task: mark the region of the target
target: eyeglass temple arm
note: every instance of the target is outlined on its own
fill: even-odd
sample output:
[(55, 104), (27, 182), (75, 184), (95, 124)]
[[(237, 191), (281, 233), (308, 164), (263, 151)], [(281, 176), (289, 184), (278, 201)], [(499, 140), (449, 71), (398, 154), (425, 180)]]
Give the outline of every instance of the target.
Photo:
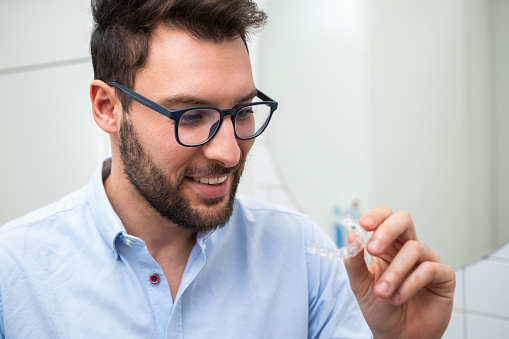
[(160, 105), (141, 95), (118, 83), (114, 82), (109, 82), (108, 85), (117, 87), (121, 90), (130, 98), (147, 107), (148, 107), (169, 118), (172, 118), (172, 111)]
[[(169, 118), (172, 118), (172, 111), (139, 94), (120, 84), (116, 82), (109, 82), (108, 85), (117, 87), (121, 90), (130, 98), (152, 109)], [(276, 108), (278, 103), (273, 99), (268, 96), (261, 91), (257, 89), (257, 96), (264, 101), (268, 101), (274, 103)]]
[(275, 100), (271, 98), (258, 89), (257, 90), (257, 96), (264, 101), (268, 101), (275, 102)]

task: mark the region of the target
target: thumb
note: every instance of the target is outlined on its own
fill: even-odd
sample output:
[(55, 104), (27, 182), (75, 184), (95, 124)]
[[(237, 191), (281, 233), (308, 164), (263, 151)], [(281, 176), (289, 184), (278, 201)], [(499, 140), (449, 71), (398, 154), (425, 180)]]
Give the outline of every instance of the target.
[[(371, 282), (371, 275), (364, 258), (364, 249), (352, 257), (344, 259), (344, 264), (347, 271), (349, 278), (351, 287), (353, 291), (356, 296), (362, 291), (367, 291)], [(348, 237), (349, 244), (355, 240), (356, 234), (350, 233)]]

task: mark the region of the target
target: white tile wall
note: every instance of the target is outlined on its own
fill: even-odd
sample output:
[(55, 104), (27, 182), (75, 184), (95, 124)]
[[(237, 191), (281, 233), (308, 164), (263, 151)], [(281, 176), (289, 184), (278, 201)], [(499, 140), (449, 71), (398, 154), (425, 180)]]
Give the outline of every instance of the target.
[(494, 339), (503, 339), (509, 337), (509, 323), (508, 319), (501, 319), (484, 315), (479, 315), (467, 313), (466, 320), (466, 332), (468, 336), (468, 339), (483, 339), (487, 338)]
[(452, 314), (450, 323), (442, 339), (457, 339), (466, 338), (465, 336), (464, 323), (464, 315), (462, 312), (458, 312), (454, 310)]
[(465, 277), (464, 270), (460, 269), (456, 271), (456, 284), (455, 297), (454, 302), (453, 309), (458, 312), (463, 312), (464, 308), (464, 301), (465, 297), (464, 290), (464, 283)]
[(491, 258), (496, 259), (496, 258), (500, 259), (504, 259), (508, 261), (509, 261), (509, 243), (508, 243), (492, 253), (491, 256)]
[(0, 157), (2, 164), (0, 171), (0, 205), (0, 225), (31, 210), (52, 202), (87, 183), (94, 168), (105, 153), (103, 142), (104, 135), (95, 124), (92, 116), (88, 92), (88, 86), (93, 78), (90, 62), (75, 64), (16, 73), (0, 75), (0, 116), (2, 120), (0, 127)]
[(17, 0), (15, 1), (2, 1), (0, 5), (0, 41), (2, 41), (2, 51), (0, 55), (0, 70), (81, 58), (89, 56), (88, 47), (91, 22), (90, 1), (86, 0), (69, 1), (65, 0), (47, 0), (43, 1), (25, 0)]
[(91, 114), (88, 87), (93, 78), (92, 69), (88, 49), (91, 21), (89, 0), (68, 1), (64, 0), (18, 0), (0, 2), (0, 40), (2, 44), (0, 56), (0, 136), (0, 157), (2, 165), (0, 169), (0, 225), (11, 219), (31, 210), (51, 202), (85, 184), (99, 160), (108, 152), (105, 146), (105, 135), (96, 127)]
[(477, 312), (489, 316), (497, 316), (509, 320), (509, 294), (507, 290), (509, 287), (509, 260), (503, 260), (489, 257), (485, 259), (468, 266), (464, 269), (465, 279), (465, 308), (467, 312)]

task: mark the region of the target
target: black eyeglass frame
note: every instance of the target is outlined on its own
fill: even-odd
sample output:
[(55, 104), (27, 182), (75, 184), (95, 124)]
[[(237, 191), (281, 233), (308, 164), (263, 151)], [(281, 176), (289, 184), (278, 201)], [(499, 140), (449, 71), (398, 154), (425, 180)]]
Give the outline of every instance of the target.
[[(274, 100), (256, 88), (257, 96), (263, 101), (244, 104), (236, 108), (222, 110), (216, 107), (210, 106), (199, 106), (183, 108), (183, 109), (172, 110), (160, 105), (128, 88), (116, 82), (109, 82), (108, 85), (117, 87), (131, 99), (161, 114), (170, 119), (174, 120), (175, 124), (175, 138), (180, 145), (187, 147), (197, 147), (203, 145), (209, 141), (214, 137), (221, 126), (224, 118), (224, 116), (231, 116), (234, 129), (235, 137), (240, 140), (248, 140), (256, 138), (263, 133), (270, 121), (273, 113), (278, 108), (278, 102)], [(208, 138), (204, 142), (194, 145), (188, 145), (181, 142), (178, 135), (178, 129), (180, 118), (188, 111), (196, 109), (210, 109), (218, 111), (220, 115), (219, 123), (214, 132), (210, 134)], [(270, 106), (270, 113), (266, 121), (256, 134), (248, 138), (242, 138), (237, 135), (235, 124), (235, 120), (238, 112), (249, 106), (260, 105), (262, 104)]]

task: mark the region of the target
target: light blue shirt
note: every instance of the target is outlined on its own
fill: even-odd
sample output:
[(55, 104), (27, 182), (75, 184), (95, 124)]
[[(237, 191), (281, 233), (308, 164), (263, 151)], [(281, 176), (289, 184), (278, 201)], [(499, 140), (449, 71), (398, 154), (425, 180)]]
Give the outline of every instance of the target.
[[(31, 213), (0, 228), (0, 338), (261, 338), (370, 338), (370, 333), (351, 290), (342, 262), (322, 258), (304, 251), (307, 243), (331, 244), (329, 239), (307, 216), (244, 197), (237, 198), (231, 220), (222, 228), (199, 235), (188, 261), (174, 302), (162, 269), (149, 253), (143, 241), (128, 234), (110, 204), (103, 186), (103, 167), (99, 166), (88, 185), (53, 204)], [(160, 279), (156, 284), (150, 281), (154, 274)]]

